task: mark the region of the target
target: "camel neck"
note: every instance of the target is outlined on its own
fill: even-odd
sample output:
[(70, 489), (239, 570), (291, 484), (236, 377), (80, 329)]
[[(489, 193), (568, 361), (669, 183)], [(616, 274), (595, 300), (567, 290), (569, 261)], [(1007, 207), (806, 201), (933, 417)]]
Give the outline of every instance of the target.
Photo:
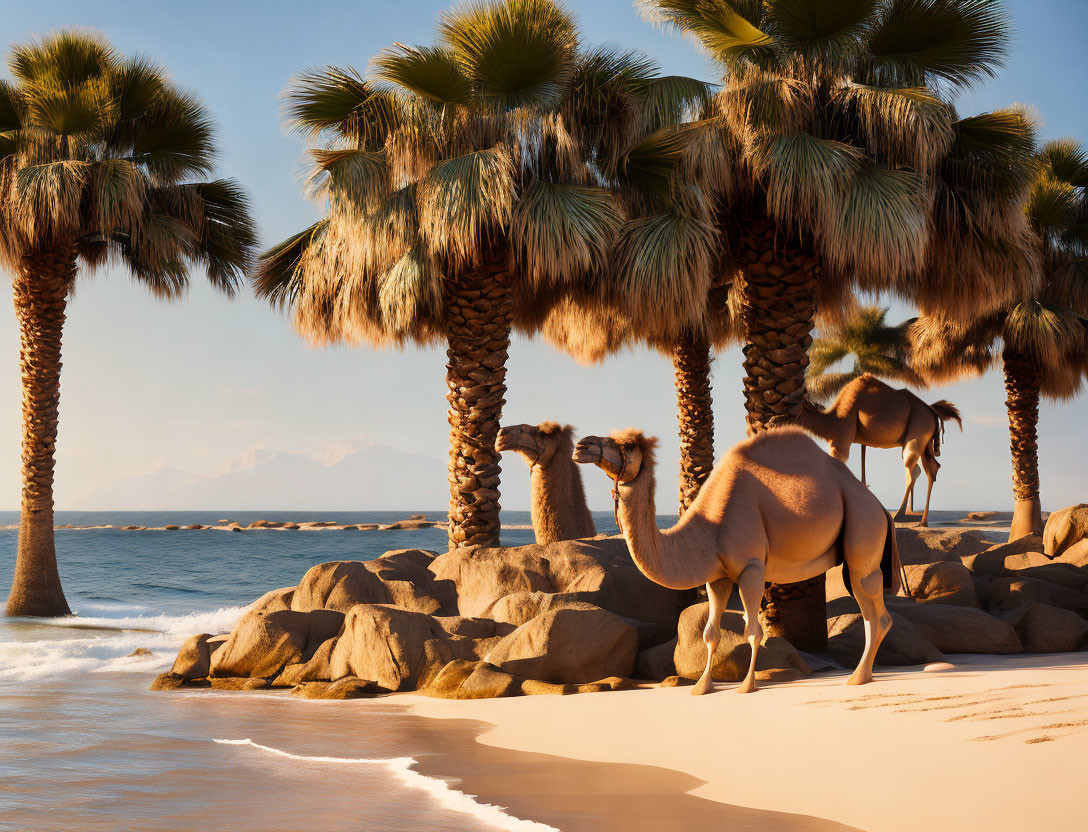
[(596, 530), (587, 505), (580, 472), (572, 459), (573, 445), (568, 442), (568, 447), (560, 447), (547, 465), (533, 465), (530, 473), (531, 505), (531, 517), (537, 543), (547, 543), (559, 540), (577, 539), (595, 536)]
[(834, 438), (837, 434), (837, 429), (841, 420), (836, 414), (832, 412), (813, 410), (803, 406), (798, 419), (799, 425), (813, 434), (827, 440)]
[(663, 533), (657, 526), (654, 493), (654, 480), (651, 472), (644, 469), (631, 483), (619, 486), (619, 501), (618, 520), (634, 562), (646, 577), (658, 584), (673, 589), (688, 589), (704, 584), (706, 577), (702, 562), (706, 547), (691, 539), (695, 533), (695, 512), (689, 510), (675, 526)]

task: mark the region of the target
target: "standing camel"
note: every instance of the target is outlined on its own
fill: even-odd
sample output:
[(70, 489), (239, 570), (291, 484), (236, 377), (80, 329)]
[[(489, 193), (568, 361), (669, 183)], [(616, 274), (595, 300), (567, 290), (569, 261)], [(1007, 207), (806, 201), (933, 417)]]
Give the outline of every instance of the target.
[(498, 452), (515, 451), (525, 458), (530, 468), (531, 517), (537, 543), (551, 543), (556, 541), (594, 537), (597, 533), (586, 499), (580, 472), (572, 457), (574, 446), (572, 436), (573, 428), (553, 422), (543, 422), (536, 426), (524, 424), (504, 427), (499, 430), (495, 447)]
[(614, 479), (618, 521), (637, 567), (652, 581), (672, 589), (689, 589), (705, 582), (711, 609), (703, 636), (708, 652), (707, 665), (692, 694), (705, 694), (712, 689), (711, 664), (720, 636), (720, 619), (735, 582), (738, 586), (745, 616), (745, 635), (752, 649), (748, 674), (737, 690), (741, 693), (755, 691), (756, 656), (764, 634), (758, 618), (765, 582), (794, 583), (820, 575), (840, 561), (863, 618), (866, 640), (863, 655), (848, 684), (870, 683), (875, 655), (892, 622), (883, 602), (884, 587), (899, 592), (899, 560), (892, 519), (873, 494), (858, 481), (844, 464), (831, 458), (800, 428), (771, 429), (735, 445), (719, 462), (687, 512), (671, 529), (661, 532), (655, 523), (654, 456), (656, 441), (632, 429), (615, 433), (610, 437), (584, 437), (573, 452), (577, 463), (594, 463)]
[(902, 502), (894, 517), (895, 521), (904, 521), (919, 472), (918, 461), (926, 472), (928, 483), (925, 507), (918, 526), (927, 526), (932, 488), (940, 466), (938, 459), (945, 420), (955, 420), (962, 431), (962, 422), (957, 407), (944, 399), (929, 405), (909, 390), (893, 388), (870, 374), (865, 374), (847, 384), (825, 412), (806, 402), (799, 420), (801, 426), (829, 443), (831, 455), (843, 462), (848, 461), (851, 444), (862, 445), (862, 481), (865, 481), (864, 455), (866, 446), (880, 448), (901, 447), (907, 484)]

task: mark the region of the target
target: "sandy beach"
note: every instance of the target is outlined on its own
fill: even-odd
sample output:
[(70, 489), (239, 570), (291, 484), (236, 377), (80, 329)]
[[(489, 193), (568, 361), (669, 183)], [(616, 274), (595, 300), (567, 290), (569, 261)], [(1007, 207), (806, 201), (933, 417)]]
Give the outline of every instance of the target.
[(919, 668), (879, 671), (875, 683), (860, 688), (846, 686), (842, 674), (821, 674), (809, 679), (767, 687), (752, 696), (737, 696), (723, 683), (712, 695), (692, 698), (686, 688), (640, 690), (562, 697), (543, 696), (473, 701), (442, 701), (409, 695), (413, 713), (429, 718), (478, 720), (495, 726), (477, 739), (488, 745), (582, 760), (659, 766), (697, 779), (691, 795), (740, 807), (806, 815), (873, 832), (904, 832), (926, 828), (967, 830), (1082, 829), (1081, 763), (1088, 752), (1088, 661), (1082, 653), (1041, 656), (954, 656), (952, 670), (925, 673)]

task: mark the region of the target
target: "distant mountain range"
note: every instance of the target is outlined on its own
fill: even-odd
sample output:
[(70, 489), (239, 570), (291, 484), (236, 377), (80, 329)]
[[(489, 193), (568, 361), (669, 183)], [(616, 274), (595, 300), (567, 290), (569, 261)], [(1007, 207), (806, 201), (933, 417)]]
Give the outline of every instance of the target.
[[(216, 509), (261, 510), (438, 510), (448, 505), (446, 462), (432, 456), (369, 442), (346, 443), (317, 457), (298, 453), (268, 450), (251, 450), (234, 459), (223, 473), (200, 475), (168, 467), (144, 475), (120, 478), (66, 503), (82, 510), (197, 510)], [(527, 506), (527, 475), (512, 464), (510, 468), (517, 473), (510, 493), (510, 505)]]

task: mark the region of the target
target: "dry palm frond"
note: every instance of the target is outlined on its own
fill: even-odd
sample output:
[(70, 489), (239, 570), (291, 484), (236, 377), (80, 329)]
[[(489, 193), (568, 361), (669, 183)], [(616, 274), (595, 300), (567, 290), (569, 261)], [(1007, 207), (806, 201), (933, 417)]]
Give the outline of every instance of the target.
[(833, 105), (841, 107), (847, 120), (858, 125), (867, 147), (889, 160), (891, 164), (901, 164), (928, 171), (946, 153), (954, 139), (950, 107), (925, 88), (885, 88), (851, 82), (844, 84), (833, 99)]
[(1003, 316), (992, 316), (967, 325), (953, 320), (923, 315), (913, 321), (908, 329), (911, 367), (931, 384), (943, 384), (980, 374), (991, 368), (997, 359), (996, 343), (1000, 335)]

